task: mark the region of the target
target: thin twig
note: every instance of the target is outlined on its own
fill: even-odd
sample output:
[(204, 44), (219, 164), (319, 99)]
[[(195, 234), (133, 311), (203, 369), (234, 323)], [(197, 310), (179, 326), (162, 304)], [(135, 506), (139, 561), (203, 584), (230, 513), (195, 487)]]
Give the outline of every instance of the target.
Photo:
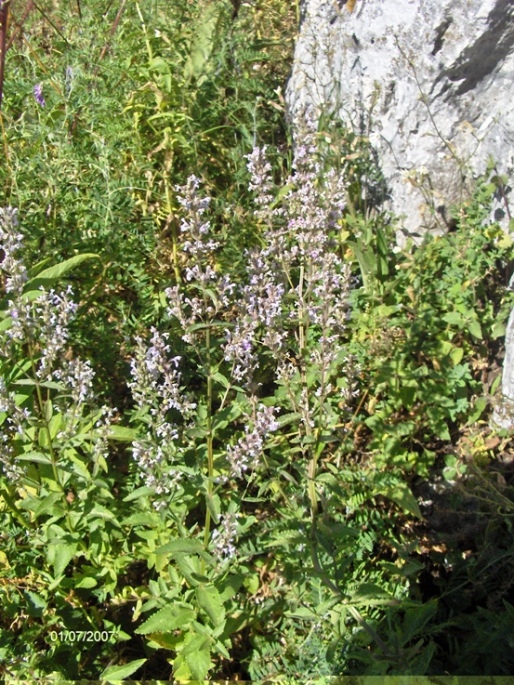
[(93, 73), (93, 77), (96, 77), (99, 68), (99, 64), (102, 60), (110, 47), (112, 38), (116, 30), (121, 19), (122, 14), (127, 0), (122, 0), (122, 2), (114, 21), (110, 31), (109, 38), (107, 42), (104, 46), (100, 54), (97, 65)]

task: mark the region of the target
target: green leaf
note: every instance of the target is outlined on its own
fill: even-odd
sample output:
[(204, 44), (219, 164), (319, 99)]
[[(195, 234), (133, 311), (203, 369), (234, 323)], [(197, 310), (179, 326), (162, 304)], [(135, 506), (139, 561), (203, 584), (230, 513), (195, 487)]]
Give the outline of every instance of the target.
[(221, 385), (226, 389), (230, 389), (231, 385), (230, 381), (222, 374), (218, 372), (217, 372), (213, 374), (212, 375), (212, 379), (217, 382)]
[(84, 261), (92, 259), (100, 259), (99, 255), (91, 253), (77, 255), (58, 264), (43, 270), (36, 277), (29, 280), (25, 286), (24, 295), (31, 291), (38, 290), (42, 287), (48, 287), (61, 278)]
[(402, 646), (408, 643), (418, 635), (423, 635), (423, 630), (428, 622), (433, 618), (437, 611), (437, 602), (432, 600), (418, 606), (406, 608), (402, 628)]
[(24, 594), (27, 600), (27, 607), (29, 616), (40, 617), (43, 615), (43, 611), (47, 606), (47, 601), (42, 597), (34, 592), (28, 590), (24, 590)]
[(284, 427), (291, 424), (299, 422), (301, 418), (301, 414), (297, 413), (290, 413), (277, 417), (276, 420), (280, 427)]
[(365, 246), (360, 246), (355, 242), (349, 240), (346, 244), (353, 252), (359, 264), (364, 289), (369, 291), (370, 281), (370, 277), (376, 270), (376, 260), (375, 256), (369, 247)]
[(487, 406), (489, 402), (488, 397), (481, 396), (483, 397), (478, 397), (475, 401), (473, 408), (468, 417), (467, 424), (468, 425), (474, 424), (480, 417)]
[(57, 539), (59, 540), (51, 540), (46, 553), (47, 562), (53, 566), (55, 578), (59, 577), (64, 571), (77, 552), (78, 547), (77, 543), (65, 541), (67, 540)]
[(32, 451), (21, 455), (17, 457), (17, 460), (22, 461), (27, 461), (35, 463), (50, 464), (52, 463), (51, 457), (47, 454), (39, 452)]
[(147, 660), (146, 658), (142, 659), (136, 660), (124, 665), (111, 666), (105, 669), (100, 675), (100, 680), (106, 680), (116, 682), (127, 678), (137, 671)]
[(225, 619), (225, 609), (217, 588), (212, 585), (208, 586), (201, 584), (196, 589), (196, 596), (200, 607), (207, 613), (213, 624), (216, 627), (222, 624)]
[(89, 518), (100, 518), (106, 520), (113, 521), (117, 520), (116, 519), (115, 515), (108, 509), (102, 505), (96, 503), (94, 507), (89, 514)]
[(297, 618), (303, 620), (316, 620), (320, 617), (311, 609), (307, 607), (299, 607), (295, 610), (290, 612), (286, 611), (284, 615), (290, 618)]
[(135, 632), (143, 635), (153, 633), (169, 633), (177, 629), (187, 625), (197, 617), (194, 610), (188, 607), (180, 606), (168, 606), (158, 611), (147, 619)]
[(492, 328), (491, 333), (491, 337), (492, 339), (496, 339), (502, 337), (504, 337), (506, 333), (506, 323), (504, 322), (495, 322), (495, 323)]
[(155, 494), (155, 490), (146, 486), (143, 486), (138, 488), (131, 493), (123, 499), (123, 502), (129, 502), (140, 498), (146, 496), (152, 496)]
[(221, 506), (221, 502), (220, 497), (216, 494), (211, 495), (207, 494), (206, 499), (206, 503), (208, 508), (215, 523), (217, 524), (219, 521)]
[(358, 585), (354, 593), (352, 593), (352, 602), (362, 598), (393, 598), (390, 594), (377, 584), (371, 583), (363, 583)]
[(193, 679), (199, 680), (203, 680), (213, 665), (210, 658), (210, 641), (208, 637), (191, 632), (191, 638), (186, 640), (184, 647), (181, 651), (181, 655), (183, 655)]
[(108, 438), (114, 440), (125, 442), (132, 442), (138, 438), (138, 432), (134, 429), (122, 426), (116, 425), (112, 425), (109, 431)]
[(54, 382), (50, 381), (39, 382), (41, 381), (35, 381), (32, 379), (19, 379), (12, 384), (18, 386), (37, 386), (43, 388), (47, 388), (57, 390), (64, 390), (64, 385)]
[(460, 330), (466, 326), (466, 321), (465, 317), (461, 314), (457, 312), (449, 312), (442, 317), (442, 320), (448, 323), (452, 326), (457, 326)]
[(173, 661), (173, 679), (179, 683), (186, 683), (192, 680), (192, 675), (184, 656), (179, 654)]
[(63, 499), (62, 493), (58, 492), (53, 492), (48, 495), (41, 500), (39, 504), (34, 511), (35, 518), (37, 518), (43, 514), (50, 512), (53, 508), (55, 504)]
[(148, 526), (149, 528), (154, 527), (159, 524), (159, 519), (155, 512), (138, 512), (129, 516), (123, 520), (123, 525), (133, 526), (142, 525)]
[(182, 553), (178, 553), (173, 555), (174, 560), (184, 577), (191, 586), (196, 587), (199, 583), (208, 580), (205, 576), (201, 574), (200, 561), (197, 557), (191, 557)]
[(82, 579), (77, 582), (76, 581), (75, 588), (90, 589), (97, 586), (98, 585), (98, 581), (94, 578), (90, 577), (83, 577)]
[(377, 275), (380, 279), (389, 274), (389, 267), (388, 260), (389, 248), (384, 230), (378, 227), (376, 234), (377, 256)]
[(380, 494), (396, 503), (403, 511), (411, 514), (419, 519), (423, 518), (417, 501), (406, 483), (400, 481), (388, 487), (379, 490), (378, 494)]
[(202, 542), (196, 539), (184, 539), (180, 538), (169, 542), (159, 548), (154, 552), (157, 554), (164, 554), (169, 553), (173, 554), (178, 553), (198, 553), (204, 550)]
[(482, 331), (479, 322), (476, 320), (472, 320), (468, 322), (468, 329), (472, 336), (477, 339), (481, 340), (483, 337)]
[(450, 354), (450, 358), (451, 358), (454, 365), (459, 365), (462, 360), (464, 353), (464, 352), (463, 348), (453, 348)]

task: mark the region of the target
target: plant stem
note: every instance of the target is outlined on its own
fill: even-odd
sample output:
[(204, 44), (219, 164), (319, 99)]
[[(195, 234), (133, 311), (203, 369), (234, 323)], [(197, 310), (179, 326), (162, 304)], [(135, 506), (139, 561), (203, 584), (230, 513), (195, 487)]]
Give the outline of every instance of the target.
[[(212, 416), (212, 409), (213, 391), (212, 384), (211, 357), (210, 342), (211, 344), (210, 326), (208, 326), (206, 332), (206, 341), (207, 367), (208, 371), (207, 380), (207, 446), (208, 468), (207, 495), (206, 502), (210, 501), (212, 497), (214, 468), (213, 449)], [(206, 505), (206, 511), (204, 533), (204, 544), (207, 549), (210, 535), (210, 530), (211, 516), (209, 507)]]

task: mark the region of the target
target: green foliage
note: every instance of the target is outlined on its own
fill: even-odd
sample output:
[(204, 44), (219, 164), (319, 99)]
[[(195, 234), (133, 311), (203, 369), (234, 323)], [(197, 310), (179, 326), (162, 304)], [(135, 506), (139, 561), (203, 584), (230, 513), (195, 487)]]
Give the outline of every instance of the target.
[(512, 261), (512, 241), (496, 226), (485, 223), (493, 188), (482, 183), (471, 203), (460, 210), (458, 230), (444, 236), (427, 238), (413, 253), (384, 256), (384, 229), (379, 226), (372, 239), (370, 228), (345, 244), (359, 265), (363, 288), (355, 291), (352, 349), (364, 371), (363, 384), (367, 393), (366, 411), (356, 417), (370, 433), (369, 447), (380, 467), (390, 466), (426, 476), (441, 443), (451, 441), (456, 427), (481, 416), (491, 400), (484, 379), (484, 370), (492, 361), (497, 349), (497, 340), (504, 331), (512, 299), (498, 275), (506, 277)]
[[(394, 220), (378, 212), (385, 186), (367, 140), (321, 119), (316, 137), (320, 175), (287, 177), (292, 166), (282, 93), (290, 67), (297, 11), (290, 3), (154, 2), (103, 5), (94, 0), (78, 4), (55, 1), (40, 14), (30, 13), (7, 56), (1, 124), (5, 163), (0, 169), (0, 205), (15, 205), (30, 232), (26, 248), (28, 273), (15, 308), (5, 254), (0, 309), (0, 437), (2, 447), (0, 485), (0, 673), (10, 678), (173, 679), (298, 679), (339, 675), (506, 674), (512, 671), (513, 494), (510, 477), (495, 457), (512, 449), (509, 436), (490, 434), (486, 426), (495, 388), (490, 382), (513, 297), (506, 289), (512, 266), (512, 240), (488, 220), (491, 195), (504, 180), (494, 177), (478, 185), (474, 198), (456, 211), (457, 230), (404, 252), (392, 249)], [(226, 341), (248, 320), (248, 248), (275, 247), (280, 236), (282, 252), (269, 262), (285, 292), (278, 315), (286, 346), (265, 347), (271, 325), (254, 328), (255, 377), (236, 379)], [(199, 283), (191, 273), (195, 261), (183, 229), (188, 214), (176, 188), (194, 173), (211, 199), (210, 229), (220, 244), (195, 265), (210, 277)], [(275, 199), (256, 216), (248, 188), (247, 153), (266, 142), (270, 147), (269, 191)], [(440, 537), (420, 493), (440, 476), (450, 485), (433, 499), (446, 516)], [(70, 292), (49, 293), (65, 280), (72, 285), (79, 303), (66, 335), (57, 311), (72, 305)], [(332, 280), (318, 280), (325, 255), (332, 259), (336, 309), (324, 315)], [(228, 455), (257, 449), (260, 459), (236, 476)], [(170, 308), (169, 285), (180, 293), (182, 310)], [(274, 430), (255, 432), (265, 416), (277, 418)], [(345, 196), (346, 210), (336, 222), (333, 200)], [(225, 300), (221, 277), (231, 278), (235, 291)], [(50, 372), (45, 366), (52, 344), (60, 342)], [(33, 98), (34, 84), (42, 83), (45, 106)], [(134, 374), (137, 365), (147, 373), (138, 389)], [(196, 303), (203, 313), (187, 322)], [(306, 216), (313, 230), (302, 235)], [(14, 335), (25, 321), (24, 338)]]

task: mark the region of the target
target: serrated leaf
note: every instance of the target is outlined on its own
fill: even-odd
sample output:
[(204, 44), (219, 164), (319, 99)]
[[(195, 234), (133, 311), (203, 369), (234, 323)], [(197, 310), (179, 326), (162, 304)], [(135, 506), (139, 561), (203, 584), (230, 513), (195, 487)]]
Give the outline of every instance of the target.
[(89, 517), (93, 518), (94, 517), (104, 519), (104, 520), (115, 521), (116, 519), (115, 515), (108, 509), (102, 505), (96, 503), (94, 507), (89, 514)]
[(173, 660), (173, 676), (174, 680), (180, 683), (187, 683), (193, 679), (192, 675), (184, 656), (180, 654)]
[(111, 666), (105, 669), (100, 675), (100, 680), (107, 680), (113, 682), (117, 682), (126, 678), (127, 678), (137, 671), (148, 659), (144, 658), (130, 662), (130, 663), (122, 665)]
[(200, 584), (196, 589), (196, 596), (200, 607), (207, 613), (213, 624), (216, 627), (222, 624), (225, 619), (225, 610), (219, 591), (212, 585), (208, 586)]
[[(154, 512), (139, 512), (134, 514), (133, 514), (123, 520), (123, 525), (135, 526), (138, 525), (145, 525), (149, 527), (155, 526), (159, 520)], [(146, 532), (141, 534), (146, 537)]]
[(184, 657), (192, 677), (197, 680), (203, 680), (212, 666), (210, 655), (210, 641), (208, 637), (192, 633), (191, 638), (185, 641), (184, 647), (180, 652)]
[(39, 504), (34, 511), (35, 518), (37, 518), (43, 514), (51, 511), (56, 503), (62, 500), (63, 496), (61, 492), (53, 492), (43, 498)]
[(140, 627), (135, 630), (136, 633), (144, 635), (152, 633), (168, 633), (185, 626), (195, 619), (196, 615), (193, 609), (187, 607), (175, 606), (168, 606), (158, 611), (147, 619)]
[(44, 610), (47, 606), (46, 600), (35, 592), (28, 590), (24, 590), (24, 594), (27, 600), (27, 608), (29, 616), (39, 617), (42, 616)]

